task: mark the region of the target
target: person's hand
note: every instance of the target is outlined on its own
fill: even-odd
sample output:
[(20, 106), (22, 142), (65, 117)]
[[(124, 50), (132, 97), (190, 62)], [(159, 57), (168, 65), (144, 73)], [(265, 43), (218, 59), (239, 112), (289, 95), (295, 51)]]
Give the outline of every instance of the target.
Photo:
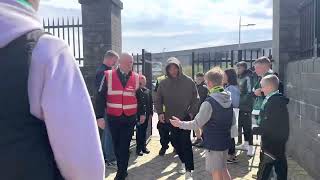
[(146, 116), (144, 115), (140, 115), (140, 124), (144, 124), (145, 120), (146, 120)]
[(159, 114), (159, 118), (158, 116), (160, 123), (165, 123), (165, 119), (164, 114)]
[(101, 119), (97, 119), (97, 123), (99, 128), (104, 129), (105, 129), (105, 125), (106, 125), (104, 118), (99, 118)]
[(178, 129), (181, 125), (182, 124), (180, 119), (174, 116), (173, 115), (171, 120), (170, 118), (170, 122), (174, 127), (178, 127)]
[(259, 89), (256, 89), (254, 93), (256, 96), (262, 96), (262, 92), (260, 87)]

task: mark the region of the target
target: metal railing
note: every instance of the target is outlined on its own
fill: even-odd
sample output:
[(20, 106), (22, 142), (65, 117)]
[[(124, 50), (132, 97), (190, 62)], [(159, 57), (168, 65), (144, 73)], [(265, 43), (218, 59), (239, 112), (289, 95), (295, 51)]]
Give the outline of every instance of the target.
[(210, 69), (215, 66), (219, 66), (223, 68), (231, 68), (235, 66), (237, 62), (243, 61), (247, 62), (249, 68), (253, 68), (253, 64), (255, 60), (262, 56), (264, 56), (269, 57), (272, 62), (272, 50), (270, 49), (255, 48), (257, 49), (249, 49), (239, 50), (237, 51), (233, 50), (217, 52), (197, 53), (193, 52), (192, 55), (192, 78), (198, 72), (206, 72)]
[(299, 8), (300, 24), (300, 56), (301, 58), (320, 57), (320, 51), (319, 53), (320, 47), (320, 4), (319, 0), (306, 0), (301, 3)]
[(46, 32), (47, 32), (62, 39), (66, 41), (72, 50), (73, 54), (80, 66), (83, 66), (83, 60), (84, 62), (83, 53), (83, 40), (82, 31), (83, 27), (81, 23), (80, 22), (79, 18), (74, 19), (73, 16), (70, 20), (70, 18), (52, 18), (50, 21), (49, 17), (47, 20), (43, 19), (43, 26)]

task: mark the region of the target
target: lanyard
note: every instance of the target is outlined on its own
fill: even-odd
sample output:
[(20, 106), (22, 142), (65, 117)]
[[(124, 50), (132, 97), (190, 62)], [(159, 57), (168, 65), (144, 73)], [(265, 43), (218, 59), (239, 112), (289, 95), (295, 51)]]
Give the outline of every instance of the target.
[(274, 96), (272, 95), (280, 94), (278, 89), (277, 91), (275, 91), (270, 94), (266, 96), (262, 103), (261, 109), (265, 109), (264, 108), (270, 97)]

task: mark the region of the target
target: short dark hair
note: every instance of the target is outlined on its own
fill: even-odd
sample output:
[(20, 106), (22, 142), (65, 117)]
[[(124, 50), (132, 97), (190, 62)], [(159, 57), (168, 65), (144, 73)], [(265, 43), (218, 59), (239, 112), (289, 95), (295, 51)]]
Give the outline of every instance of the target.
[(247, 69), (247, 63), (244, 61), (240, 61), (242, 62), (238, 62), (236, 66), (239, 67), (245, 67), (243, 68)]
[(112, 50), (109, 50), (105, 53), (104, 58), (110, 58), (117, 57), (119, 60), (119, 56), (118, 53)]
[(233, 85), (237, 86), (238, 84), (237, 79), (237, 75), (235, 70), (233, 69), (227, 69), (226, 71), (225, 69), (225, 74), (226, 74), (228, 79), (228, 83), (229, 85)]
[(204, 73), (199, 72), (199, 73), (196, 74), (196, 77), (204, 77)]
[(269, 58), (265, 56), (263, 56), (261, 57), (256, 60), (255, 60), (254, 64), (264, 64), (271, 65), (271, 62)]

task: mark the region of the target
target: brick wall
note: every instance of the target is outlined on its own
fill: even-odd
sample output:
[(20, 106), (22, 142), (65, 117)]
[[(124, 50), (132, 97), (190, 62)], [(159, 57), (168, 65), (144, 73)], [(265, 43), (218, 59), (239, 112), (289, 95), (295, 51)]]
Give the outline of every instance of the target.
[(285, 68), (286, 73), (285, 78), (286, 94), (290, 99), (289, 109), (290, 117), (290, 138), (287, 146), (288, 148), (288, 154), (290, 155), (316, 179), (320, 179), (320, 168), (319, 164), (320, 160), (320, 58), (316, 59), (301, 60), (293, 62), (289, 62)]

